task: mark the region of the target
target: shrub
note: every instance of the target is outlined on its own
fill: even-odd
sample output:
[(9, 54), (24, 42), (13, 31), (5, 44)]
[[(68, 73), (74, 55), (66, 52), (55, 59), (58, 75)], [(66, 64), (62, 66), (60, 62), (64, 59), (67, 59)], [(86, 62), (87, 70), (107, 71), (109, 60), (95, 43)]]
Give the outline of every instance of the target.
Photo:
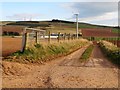
[(120, 48), (119, 48), (111, 43), (106, 41), (101, 41), (99, 44), (99, 45), (101, 49), (105, 54), (111, 61), (112, 62), (120, 67)]

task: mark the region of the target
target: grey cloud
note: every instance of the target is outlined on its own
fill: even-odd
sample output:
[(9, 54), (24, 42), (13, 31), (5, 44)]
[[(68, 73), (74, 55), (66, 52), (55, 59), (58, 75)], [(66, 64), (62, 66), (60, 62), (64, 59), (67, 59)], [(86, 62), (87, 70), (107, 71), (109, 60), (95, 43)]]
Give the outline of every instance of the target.
[(100, 25), (99, 24), (103, 25), (112, 26), (117, 26), (118, 24), (118, 19), (116, 18), (113, 19), (101, 21), (92, 21), (91, 23), (96, 24)]
[(79, 14), (79, 17), (82, 18), (94, 17), (103, 15), (107, 13), (116, 12), (118, 11), (118, 3), (116, 2), (76, 2), (74, 3), (69, 5), (69, 3), (67, 4), (67, 8), (68, 6), (72, 11), (73, 9), (73, 13), (75, 11), (76, 13), (76, 10)]

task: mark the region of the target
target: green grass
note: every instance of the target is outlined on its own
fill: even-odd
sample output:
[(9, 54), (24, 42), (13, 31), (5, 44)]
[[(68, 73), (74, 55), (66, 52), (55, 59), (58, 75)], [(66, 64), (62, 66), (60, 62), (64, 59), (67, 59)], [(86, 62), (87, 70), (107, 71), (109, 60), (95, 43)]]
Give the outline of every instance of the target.
[(106, 41), (101, 41), (99, 44), (101, 49), (105, 55), (109, 58), (110, 61), (120, 67), (120, 48), (119, 48), (111, 43)]
[(120, 29), (114, 28), (112, 30), (113, 33), (120, 33)]
[(93, 50), (94, 46), (92, 45), (90, 45), (84, 52), (81, 57), (80, 60), (82, 62), (88, 60)]
[(12, 58), (12, 57), (16, 57), (16, 59), (10, 59), (9, 58), (9, 62), (11, 60), (11, 61), (26, 62), (33, 62), (31, 63), (35, 62), (39, 62), (43, 61), (50, 60), (57, 57), (66, 55), (84, 46), (88, 44), (89, 42), (85, 40), (86, 41), (80, 40), (72, 40), (74, 41), (69, 41), (65, 42), (57, 43), (48, 44), (48, 45), (37, 44), (32, 47), (28, 47), (25, 51), (24, 53), (18, 52), (14, 53), (11, 57)]

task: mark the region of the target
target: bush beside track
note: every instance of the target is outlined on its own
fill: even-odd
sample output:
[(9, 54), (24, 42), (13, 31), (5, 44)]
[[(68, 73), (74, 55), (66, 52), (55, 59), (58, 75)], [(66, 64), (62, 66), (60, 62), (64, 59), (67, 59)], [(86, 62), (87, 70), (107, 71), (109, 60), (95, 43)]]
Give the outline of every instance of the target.
[(100, 41), (99, 45), (102, 50), (106, 56), (110, 59), (111, 62), (115, 64), (119, 67), (120, 67), (120, 48), (119, 48), (113, 44), (109, 42), (105, 41)]

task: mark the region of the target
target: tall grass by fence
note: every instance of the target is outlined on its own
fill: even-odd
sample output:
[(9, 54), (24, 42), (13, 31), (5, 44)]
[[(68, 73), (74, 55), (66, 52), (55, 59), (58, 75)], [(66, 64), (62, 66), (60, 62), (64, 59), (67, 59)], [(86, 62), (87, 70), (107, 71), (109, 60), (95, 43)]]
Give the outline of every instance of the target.
[(23, 42), (21, 52), (24, 52), (25, 48), (30, 46), (34, 46), (34, 44), (41, 44), (44, 40), (44, 42), (49, 44), (56, 41), (57, 42), (59, 43), (62, 42), (66, 40), (68, 40), (68, 41), (76, 39), (76, 35), (74, 34), (67, 33), (69, 34), (66, 33), (62, 34), (59, 32), (58, 32), (56, 37), (54, 38), (52, 38), (51, 33), (52, 32), (48, 31), (48, 34), (46, 38), (43, 32), (42, 36), (40, 35), (42, 34), (37, 31), (33, 31), (35, 32), (29, 33), (27, 32), (23, 34)]
[(90, 45), (84, 52), (81, 57), (80, 60), (80, 62), (83, 62), (88, 60), (89, 59), (94, 47), (93, 45)]
[(119, 48), (113, 44), (109, 42), (105, 41), (102, 41), (99, 43), (100, 47), (105, 54), (111, 61), (112, 62), (120, 67), (120, 48)]
[[(89, 41), (82, 39), (78, 39), (80, 40), (73, 40), (68, 42), (66, 41), (59, 43), (55, 43), (44, 45), (40, 44), (36, 44), (32, 47), (25, 49), (25, 51), (23, 53), (19, 52), (14, 53), (13, 56), (14, 56), (16, 61), (18, 61), (23, 62), (21, 61), (28, 62), (39, 62), (53, 59), (54, 58), (61, 56), (66, 55), (76, 50), (85, 46), (89, 44)], [(13, 58), (12, 60), (14, 60)]]
[(84, 39), (88, 39), (90, 41), (99, 41), (104, 40), (110, 42), (119, 47), (120, 47), (120, 37), (87, 37)]

